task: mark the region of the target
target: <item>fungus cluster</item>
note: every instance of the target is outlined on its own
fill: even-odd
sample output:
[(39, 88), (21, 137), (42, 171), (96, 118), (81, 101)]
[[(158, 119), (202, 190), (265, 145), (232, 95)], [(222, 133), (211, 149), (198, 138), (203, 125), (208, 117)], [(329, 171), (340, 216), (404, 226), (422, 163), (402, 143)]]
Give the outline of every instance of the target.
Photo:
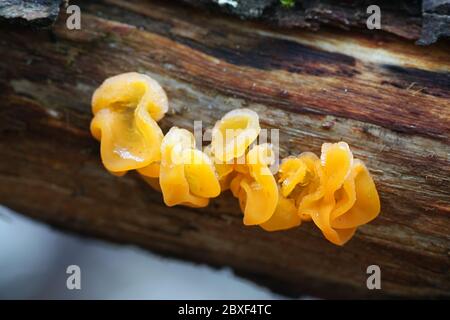
[(145, 75), (136, 73), (125, 73), (107, 79), (95, 92), (92, 99), (93, 119), (91, 123), (91, 134), (102, 143), (100, 149), (102, 162), (110, 173), (121, 176), (130, 170), (135, 170), (156, 190), (161, 191), (166, 206), (183, 205), (194, 207), (206, 207), (210, 199), (229, 189), (238, 200), (244, 216), (243, 223), (248, 226), (257, 225), (267, 231), (283, 230), (298, 226), (304, 221), (313, 221), (329, 241), (341, 246), (353, 236), (357, 227), (374, 219), (380, 212), (380, 202), (375, 185), (362, 160), (354, 159), (349, 147), (345, 142), (323, 144), (320, 158), (309, 151), (283, 159), (277, 173), (273, 174), (270, 168), (274, 161), (274, 153), (270, 144), (255, 144), (261, 129), (257, 113), (248, 109), (237, 109), (229, 112), (216, 123), (212, 130), (211, 144), (205, 147), (195, 145), (194, 135), (186, 129), (173, 127), (164, 135), (157, 123), (168, 110), (168, 100), (164, 91), (156, 81)]

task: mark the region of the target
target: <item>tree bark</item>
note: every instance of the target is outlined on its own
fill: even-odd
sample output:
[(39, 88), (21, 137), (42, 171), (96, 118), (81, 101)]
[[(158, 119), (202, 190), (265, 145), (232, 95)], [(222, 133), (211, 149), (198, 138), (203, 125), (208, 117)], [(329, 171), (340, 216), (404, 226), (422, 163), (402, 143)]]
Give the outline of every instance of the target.
[[(207, 0), (180, 0), (194, 6), (215, 10), (238, 16), (242, 19), (258, 19), (284, 28), (300, 27), (312, 30), (319, 30), (319, 28), (332, 26), (346, 30), (357, 29), (363, 32), (368, 29), (366, 23), (370, 14), (366, 11), (374, 2), (367, 0), (319, 0), (292, 0), (290, 5), (283, 5), (282, 0), (255, 0), (237, 1), (231, 0), (227, 1)], [(383, 32), (384, 31), (406, 39), (415, 39), (417, 44), (424, 45), (429, 45), (441, 38), (450, 37), (450, 0), (399, 0), (395, 1), (385, 0), (379, 0), (376, 4), (380, 9)]]
[[(425, 49), (377, 30), (370, 34), (335, 31), (280, 31), (260, 24), (198, 11), (188, 7), (162, 2), (110, 0), (98, 3), (81, 2), (82, 30), (67, 30), (63, 14), (52, 29), (37, 31), (3, 27), (0, 32), (0, 203), (27, 215), (64, 229), (120, 242), (136, 244), (160, 253), (220, 267), (229, 266), (238, 273), (280, 292), (295, 296), (307, 294), (323, 297), (361, 298), (366, 297), (450, 297), (450, 142), (450, 45), (446, 41)], [(202, 120), (205, 127), (210, 126), (226, 112), (237, 107), (247, 107), (259, 112), (262, 128), (280, 128), (281, 157), (309, 150), (320, 154), (321, 143), (344, 140), (349, 143), (356, 157), (365, 161), (373, 176), (381, 196), (382, 212), (376, 220), (358, 229), (354, 238), (345, 247), (338, 247), (326, 241), (312, 222), (285, 232), (268, 233), (256, 227), (244, 227), (237, 201), (228, 192), (213, 200), (208, 208), (165, 207), (160, 196), (133, 173), (120, 178), (109, 175), (100, 163), (99, 144), (89, 134), (91, 94), (106, 77), (128, 71), (145, 72), (160, 82), (169, 95), (170, 113), (160, 122), (164, 132), (172, 125), (192, 129), (194, 120)], [(368, 290), (366, 268), (374, 264), (381, 267), (382, 290)]]

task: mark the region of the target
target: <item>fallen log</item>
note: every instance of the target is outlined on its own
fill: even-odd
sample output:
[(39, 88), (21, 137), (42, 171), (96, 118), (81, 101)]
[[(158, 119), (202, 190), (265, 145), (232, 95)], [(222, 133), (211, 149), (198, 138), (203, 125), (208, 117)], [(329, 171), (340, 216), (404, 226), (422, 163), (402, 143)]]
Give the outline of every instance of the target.
[[(163, 254), (217, 266), (229, 266), (238, 273), (280, 292), (292, 295), (309, 294), (321, 297), (449, 297), (450, 287), (450, 139), (450, 46), (447, 41), (425, 48), (379, 31), (368, 34), (325, 30), (315, 33), (302, 30), (280, 31), (260, 24), (197, 11), (188, 7), (162, 2), (109, 0), (98, 3), (81, 2), (82, 30), (67, 30), (63, 14), (52, 29), (38, 31), (9, 27), (0, 29), (0, 151), (0, 203), (27, 215), (64, 229), (125, 243), (133, 243)], [(108, 174), (101, 164), (98, 144), (89, 134), (90, 99), (94, 90), (106, 77), (127, 71), (145, 72), (160, 82), (168, 93), (171, 111), (160, 123), (164, 131), (174, 125), (193, 130), (194, 119), (209, 127), (225, 112), (238, 107), (248, 107), (260, 113), (262, 128), (280, 128), (281, 157), (307, 150), (319, 153), (322, 142), (348, 141), (356, 157), (365, 161), (374, 178), (381, 196), (382, 212), (374, 222), (360, 228), (353, 239), (342, 248), (326, 241), (314, 225), (305, 223), (298, 229), (269, 234), (258, 228), (244, 227), (237, 201), (229, 194), (222, 195), (204, 209), (164, 206), (160, 196), (133, 173), (120, 178)], [(368, 290), (366, 269), (370, 264), (381, 267), (382, 290)]]

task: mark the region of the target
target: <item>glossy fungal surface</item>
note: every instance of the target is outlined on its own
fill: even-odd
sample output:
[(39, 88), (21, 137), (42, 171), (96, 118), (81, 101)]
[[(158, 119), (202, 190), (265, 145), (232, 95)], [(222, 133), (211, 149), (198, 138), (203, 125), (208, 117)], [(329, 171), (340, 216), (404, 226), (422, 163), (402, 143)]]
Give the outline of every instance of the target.
[[(343, 245), (353, 236), (357, 227), (374, 219), (380, 213), (380, 202), (375, 185), (367, 169), (361, 160), (354, 159), (349, 147), (345, 142), (331, 144), (327, 143), (322, 146), (322, 153), (320, 159), (310, 154), (303, 154), (295, 159), (288, 159), (289, 163), (283, 163), (281, 168), (290, 172), (281, 172), (280, 176), (283, 182), (293, 176), (297, 182), (298, 168), (307, 167), (305, 177), (293, 187), (292, 199), (297, 203), (299, 217), (307, 221), (308, 217), (319, 227), (326, 238), (331, 242), (338, 245)], [(304, 165), (298, 164), (300, 160)]]
[(244, 108), (242, 109), (236, 109), (229, 112), (225, 115), (217, 122), (212, 130), (212, 139), (211, 146), (212, 152), (218, 162), (225, 163), (244, 155), (247, 149), (256, 139), (260, 132), (259, 118), (256, 112)]
[(195, 148), (195, 142), (193, 134), (187, 130), (176, 127), (172, 127), (164, 138), (161, 147), (161, 163), (160, 168), (159, 181), (165, 204), (169, 206), (180, 205), (185, 205), (195, 207), (203, 207), (208, 205), (209, 199), (220, 195), (220, 185), (212, 162), (208, 155), (201, 151)]
[(299, 226), (301, 224), (302, 220), (295, 205), (295, 201), (292, 199), (284, 197), (282, 194), (279, 194), (278, 201), (277, 205), (273, 214), (269, 220), (265, 222), (260, 225), (264, 230), (269, 231), (277, 231), (284, 230)]
[(93, 118), (91, 124), (91, 133), (101, 144), (100, 148), (102, 161), (107, 170), (118, 177), (130, 170), (135, 170), (154, 189), (162, 193), (164, 203), (168, 206), (183, 205), (193, 207), (206, 207), (210, 199), (229, 189), (234, 197), (238, 199), (243, 216), (243, 225), (258, 226), (266, 231), (280, 231), (300, 226), (304, 221), (312, 221), (322, 232), (325, 238), (337, 245), (344, 245), (355, 233), (357, 228), (375, 219), (380, 211), (380, 200), (373, 180), (366, 166), (361, 160), (355, 159), (347, 142), (323, 143), (320, 158), (313, 153), (306, 152), (283, 159), (276, 175), (269, 170), (275, 159), (272, 145), (266, 143), (256, 144), (261, 129), (258, 115), (250, 109), (236, 109), (225, 114), (213, 127), (211, 144), (201, 150), (203, 146), (196, 147), (193, 134), (185, 129), (173, 127), (164, 135), (157, 123), (168, 110), (167, 96), (159, 84), (148, 76), (136, 73), (126, 73), (106, 79), (95, 92), (92, 99)]
[(255, 145), (246, 155), (246, 163), (237, 165), (238, 169), (230, 184), (233, 194), (239, 199), (244, 216), (243, 221), (245, 225), (258, 225), (267, 221), (271, 218), (275, 211), (278, 201), (278, 187), (275, 179), (268, 166), (271, 164), (271, 158), (272, 150), (269, 144)]
[(101, 144), (100, 150), (103, 164), (111, 172), (121, 176), (129, 170), (143, 168), (160, 159), (160, 146), (163, 134), (156, 121), (160, 120), (168, 110), (168, 99), (162, 87), (154, 80), (148, 76), (134, 72), (117, 75), (107, 79), (102, 84), (94, 93), (92, 99), (92, 109), (94, 116), (91, 123), (91, 133)]

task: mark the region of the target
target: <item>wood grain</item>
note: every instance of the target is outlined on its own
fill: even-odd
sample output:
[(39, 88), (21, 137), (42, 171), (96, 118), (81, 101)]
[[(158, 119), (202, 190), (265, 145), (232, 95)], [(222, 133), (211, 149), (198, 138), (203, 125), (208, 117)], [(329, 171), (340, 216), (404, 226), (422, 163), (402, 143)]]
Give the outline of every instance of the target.
[[(423, 48), (381, 32), (365, 34), (326, 30), (316, 33), (296, 30), (281, 31), (256, 23), (242, 21), (163, 2), (109, 0), (96, 3), (82, 2), (82, 30), (67, 31), (63, 15), (51, 31), (3, 28), (0, 32), (0, 203), (25, 214), (63, 228), (116, 241), (136, 244), (157, 252), (220, 267), (226, 266), (277, 291), (295, 296), (309, 294), (324, 297), (449, 297), (450, 289), (450, 44), (446, 43)], [(248, 107), (260, 113), (262, 128), (280, 128), (281, 157), (309, 150), (319, 153), (322, 142), (348, 141), (356, 157), (365, 161), (373, 176), (381, 195), (382, 213), (375, 221), (359, 229), (354, 238), (343, 248), (329, 244), (312, 224), (303, 224), (299, 229), (269, 234), (257, 228), (244, 227), (237, 201), (225, 193), (204, 209), (168, 208), (163, 205), (160, 194), (153, 191), (133, 173), (119, 179), (109, 175), (101, 165), (98, 144), (89, 134), (90, 100), (93, 91), (106, 77), (126, 71), (144, 72), (158, 80), (168, 93), (171, 110), (160, 124), (165, 131), (172, 125), (193, 129), (193, 120), (202, 120), (205, 127), (210, 126), (224, 113), (237, 107)], [(382, 272), (382, 291), (369, 291), (366, 287), (366, 267), (372, 264), (380, 265)]]

